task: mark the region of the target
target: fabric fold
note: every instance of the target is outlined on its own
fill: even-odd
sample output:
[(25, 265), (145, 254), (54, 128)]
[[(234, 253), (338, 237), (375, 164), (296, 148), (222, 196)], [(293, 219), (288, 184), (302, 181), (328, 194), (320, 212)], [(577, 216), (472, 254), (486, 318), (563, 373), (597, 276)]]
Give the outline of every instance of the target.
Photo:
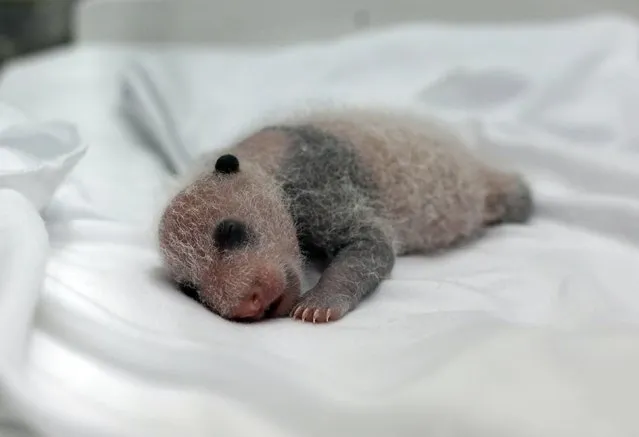
[(42, 215), (60, 185), (86, 152), (86, 145), (82, 144), (74, 127), (67, 123), (47, 123), (31, 121), (26, 115), (7, 105), (0, 104), (0, 387), (2, 391), (2, 401), (9, 405), (26, 419), (31, 413), (28, 407), (32, 401), (26, 387), (27, 372), (26, 358), (34, 327), (35, 312), (41, 295), (49, 253), (49, 238)]

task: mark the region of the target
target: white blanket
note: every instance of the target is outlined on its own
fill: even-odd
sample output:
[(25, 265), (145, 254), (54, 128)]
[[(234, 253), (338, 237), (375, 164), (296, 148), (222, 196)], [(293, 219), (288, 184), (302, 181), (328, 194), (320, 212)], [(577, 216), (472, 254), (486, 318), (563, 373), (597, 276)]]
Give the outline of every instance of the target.
[[(639, 320), (638, 274), (639, 250), (639, 124), (633, 119), (639, 110), (639, 71), (636, 24), (616, 17), (596, 17), (551, 25), (465, 28), (419, 25), (373, 32), (340, 40), (289, 48), (240, 51), (174, 48), (144, 57), (132, 67), (126, 79), (124, 96), (131, 119), (145, 130), (177, 172), (185, 170), (202, 153), (224, 146), (260, 122), (275, 120), (279, 114), (325, 102), (394, 105), (431, 113), (458, 123), (478, 150), (520, 168), (533, 182), (540, 210), (531, 226), (498, 228), (476, 246), (435, 259), (403, 258), (379, 293), (340, 324), (314, 329), (285, 322), (252, 330), (257, 343), (238, 347), (243, 339), (234, 327), (217, 328), (227, 354), (263, 354), (257, 345), (269, 345), (252, 377), (229, 388), (242, 401), (267, 409), (252, 391), (241, 395), (243, 384), (266, 388), (269, 366), (278, 371), (294, 369), (296, 381), (279, 390), (290, 400), (301, 396), (298, 406), (286, 402), (284, 418), (314, 407), (328, 391), (333, 415), (344, 396), (358, 416), (286, 418), (287, 429), (330, 434), (351, 432), (405, 435), (412, 429), (428, 434), (443, 430), (458, 435), (594, 435), (607, 428), (612, 433), (638, 432), (639, 422), (620, 416), (630, 398), (639, 398), (626, 383), (639, 383), (639, 371), (629, 368), (618, 387), (606, 367), (627, 366), (617, 353), (637, 356), (639, 345), (616, 343), (616, 335), (630, 335)], [(600, 390), (605, 386), (615, 407), (603, 405)], [(552, 330), (558, 327), (575, 329), (569, 335)], [(606, 330), (612, 326), (622, 326), (620, 333)], [(324, 377), (316, 384), (313, 370)], [(267, 384), (286, 384), (278, 377)]]
[(24, 393), (24, 368), (26, 347), (31, 338), (35, 311), (43, 284), (46, 263), (49, 253), (48, 238), (44, 222), (40, 215), (49, 205), (58, 188), (86, 152), (86, 144), (82, 143), (73, 125), (66, 123), (45, 123), (33, 121), (14, 108), (0, 103), (0, 386), (5, 404), (29, 403), (28, 394)]
[[(308, 100), (390, 104), (435, 113), (461, 126), (480, 153), (489, 153), (519, 168), (529, 176), (539, 197), (540, 211), (530, 226), (502, 226), (471, 247), (438, 257), (404, 257), (378, 292), (340, 322), (324, 326), (305, 325), (285, 319), (243, 326), (220, 320), (158, 278), (159, 262), (152, 239), (150, 202), (142, 196), (156, 197), (158, 172), (157, 161), (132, 141), (114, 145), (92, 139), (87, 155), (50, 201), (43, 228), (33, 203), (12, 193), (0, 198), (12, 204), (0, 216), (13, 237), (0, 240), (0, 273), (11, 278), (10, 288), (0, 288), (1, 308), (20, 308), (11, 319), (0, 309), (0, 347), (24, 361), (3, 361), (0, 376), (3, 400), (40, 430), (59, 436), (298, 436), (302, 435), (571, 437), (639, 435), (639, 420), (635, 412), (639, 394), (639, 268), (639, 198), (638, 125), (633, 118), (639, 106), (638, 24), (615, 17), (595, 17), (574, 22), (495, 29), (473, 29), (423, 25), (366, 34), (340, 41), (288, 49), (251, 51), (175, 49), (143, 56), (125, 78), (125, 107), (173, 169), (182, 171), (202, 152), (220, 147), (258, 121), (308, 104)], [(40, 295), (36, 293), (47, 247), (45, 229), (50, 245)], [(86, 92), (70, 84), (64, 89), (71, 98)], [(27, 229), (36, 239), (33, 245), (19, 244)], [(119, 211), (111, 215), (105, 199), (113, 199)], [(78, 122), (89, 110), (78, 107)]]

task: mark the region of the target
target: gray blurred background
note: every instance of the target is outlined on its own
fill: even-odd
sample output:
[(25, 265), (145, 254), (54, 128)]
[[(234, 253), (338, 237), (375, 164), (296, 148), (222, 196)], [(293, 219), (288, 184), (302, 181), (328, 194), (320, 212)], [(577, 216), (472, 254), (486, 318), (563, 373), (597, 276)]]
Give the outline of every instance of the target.
[(68, 43), (72, 37), (72, 12), (74, 5), (80, 0), (0, 0), (0, 68), (11, 58), (25, 55), (59, 45)]

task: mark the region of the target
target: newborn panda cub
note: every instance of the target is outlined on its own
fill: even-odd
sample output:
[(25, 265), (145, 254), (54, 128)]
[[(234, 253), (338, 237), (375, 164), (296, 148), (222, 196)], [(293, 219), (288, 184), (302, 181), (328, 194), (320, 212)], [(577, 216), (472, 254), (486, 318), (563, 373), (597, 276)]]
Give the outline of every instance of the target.
[[(437, 251), (479, 235), (485, 227), (506, 222), (526, 222), (533, 210), (531, 191), (519, 175), (496, 169), (474, 157), (454, 133), (432, 121), (412, 115), (360, 109), (312, 113), (259, 129), (215, 156), (185, 182), (163, 211), (159, 227), (159, 244), (167, 270), (178, 285), (193, 292), (203, 305), (227, 320), (252, 321), (289, 315), (304, 322), (322, 323), (341, 319), (379, 286), (392, 270), (397, 256)], [(305, 260), (322, 260), (323, 270), (317, 285), (302, 295), (300, 285)]]

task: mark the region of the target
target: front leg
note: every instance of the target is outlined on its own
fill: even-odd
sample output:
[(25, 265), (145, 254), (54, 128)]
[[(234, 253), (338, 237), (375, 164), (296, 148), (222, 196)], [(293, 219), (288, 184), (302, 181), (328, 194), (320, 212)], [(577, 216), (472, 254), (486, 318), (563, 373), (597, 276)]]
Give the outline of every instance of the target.
[(372, 229), (360, 234), (339, 251), (325, 270), (317, 284), (303, 296), (291, 312), (292, 317), (306, 322), (321, 323), (338, 320), (358, 305), (363, 298), (375, 290), (383, 279), (391, 272), (395, 262), (395, 255), (391, 245), (386, 236), (379, 229)]

